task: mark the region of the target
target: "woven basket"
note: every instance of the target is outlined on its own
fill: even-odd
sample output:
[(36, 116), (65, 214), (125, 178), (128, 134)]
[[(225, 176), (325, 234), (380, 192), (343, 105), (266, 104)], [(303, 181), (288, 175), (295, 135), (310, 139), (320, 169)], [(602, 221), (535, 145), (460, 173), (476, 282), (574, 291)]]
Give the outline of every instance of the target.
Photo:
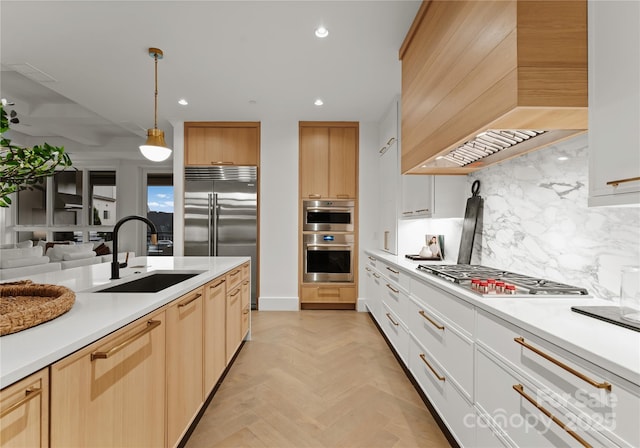
[(30, 328), (39, 324), (53, 319), (70, 310), (75, 300), (75, 292), (65, 287), (46, 284), (35, 284), (29, 280), (17, 282), (0, 284), (0, 336), (13, 333)]

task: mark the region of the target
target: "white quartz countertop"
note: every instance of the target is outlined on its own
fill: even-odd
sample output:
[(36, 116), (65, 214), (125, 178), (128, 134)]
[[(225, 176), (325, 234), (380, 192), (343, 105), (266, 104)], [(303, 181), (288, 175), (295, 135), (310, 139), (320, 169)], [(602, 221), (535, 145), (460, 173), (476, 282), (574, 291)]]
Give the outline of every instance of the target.
[(403, 270), (411, 276), (435, 285), (488, 312), (504, 319), (539, 337), (640, 386), (640, 332), (635, 331), (571, 311), (571, 306), (617, 306), (616, 302), (595, 298), (483, 298), (448, 281), (416, 269), (418, 265), (433, 262), (413, 261), (378, 250), (366, 250), (365, 253)]
[[(0, 389), (5, 387), (31, 374), (155, 310), (226, 272), (250, 260), (250, 257), (137, 257), (129, 262), (129, 267), (120, 269), (120, 280), (109, 280), (111, 264), (105, 263), (23, 277), (37, 283), (62, 285), (76, 292), (76, 299), (72, 308), (66, 313), (50, 321), (26, 330), (0, 337)], [(156, 293), (95, 293), (90, 291), (132, 280), (155, 271), (201, 272), (196, 276)]]

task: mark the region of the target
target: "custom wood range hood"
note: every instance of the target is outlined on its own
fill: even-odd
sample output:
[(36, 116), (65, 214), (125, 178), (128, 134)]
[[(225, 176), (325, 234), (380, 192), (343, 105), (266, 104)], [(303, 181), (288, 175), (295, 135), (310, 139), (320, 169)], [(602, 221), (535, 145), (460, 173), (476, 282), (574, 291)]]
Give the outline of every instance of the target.
[(400, 50), (399, 56), (402, 62), (402, 172), (406, 174), (466, 174), (490, 165), (586, 132), (588, 116), (587, 77), (587, 0), (523, 0), (467, 1), (424, 0)]

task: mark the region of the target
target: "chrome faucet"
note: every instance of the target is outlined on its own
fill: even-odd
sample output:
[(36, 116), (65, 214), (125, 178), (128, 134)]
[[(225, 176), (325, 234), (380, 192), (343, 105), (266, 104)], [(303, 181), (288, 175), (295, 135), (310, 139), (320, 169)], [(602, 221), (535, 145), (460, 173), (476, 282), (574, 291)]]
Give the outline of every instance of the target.
[(111, 279), (119, 279), (119, 268), (127, 266), (127, 263), (119, 263), (118, 258), (118, 232), (121, 226), (126, 222), (132, 220), (139, 220), (146, 223), (150, 228), (152, 232), (151, 237), (151, 244), (157, 244), (157, 229), (153, 222), (144, 217), (135, 215), (130, 215), (119, 220), (116, 224), (113, 231), (113, 259), (111, 265)]

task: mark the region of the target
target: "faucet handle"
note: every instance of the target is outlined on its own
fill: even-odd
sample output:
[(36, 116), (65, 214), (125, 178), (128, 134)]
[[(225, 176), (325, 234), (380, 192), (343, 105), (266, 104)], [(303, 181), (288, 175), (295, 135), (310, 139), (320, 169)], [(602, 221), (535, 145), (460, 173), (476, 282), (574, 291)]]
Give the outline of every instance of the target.
[(128, 266), (128, 263), (129, 253), (127, 250), (124, 263), (119, 263), (119, 267), (122, 268), (124, 268)]

